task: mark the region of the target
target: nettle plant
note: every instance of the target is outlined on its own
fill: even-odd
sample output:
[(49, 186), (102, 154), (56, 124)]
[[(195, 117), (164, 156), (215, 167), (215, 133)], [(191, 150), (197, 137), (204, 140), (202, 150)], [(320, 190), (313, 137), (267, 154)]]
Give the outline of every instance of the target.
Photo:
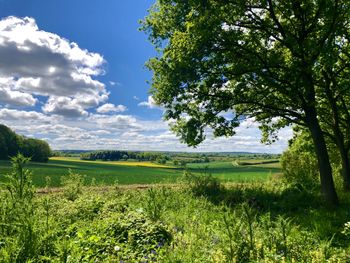
[[(0, 257), (2, 256), (5, 261), (14, 262), (23, 262), (35, 255), (39, 240), (39, 235), (35, 230), (36, 221), (34, 197), (35, 189), (32, 183), (30, 171), (23, 167), (29, 162), (30, 158), (27, 158), (20, 154), (12, 158), (12, 172), (5, 176), (5, 183), (2, 184), (2, 188), (6, 190), (3, 196), (0, 219), (0, 240), (6, 239), (2, 250), (0, 246)], [(14, 237), (10, 239), (5, 238), (9, 236)], [(8, 251), (4, 254), (2, 252), (4, 251)]]

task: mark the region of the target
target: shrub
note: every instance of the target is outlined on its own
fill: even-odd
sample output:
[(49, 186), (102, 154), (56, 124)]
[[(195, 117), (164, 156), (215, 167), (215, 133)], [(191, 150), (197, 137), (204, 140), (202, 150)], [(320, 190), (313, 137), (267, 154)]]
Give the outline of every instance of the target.
[(152, 189), (152, 188), (147, 190), (146, 199), (145, 197), (144, 205), (145, 211), (150, 219), (154, 221), (160, 220), (162, 214), (168, 201), (169, 193), (165, 188), (162, 188), (158, 190), (156, 189)]
[(286, 183), (296, 184), (306, 189), (311, 189), (315, 187), (319, 184), (319, 181), (317, 161), (312, 142), (307, 134), (301, 134), (296, 138), (287, 151), (282, 154), (281, 161), (282, 169), (283, 173), (283, 177)]
[(82, 188), (84, 184), (85, 179), (82, 175), (75, 173), (71, 170), (69, 170), (69, 174), (66, 176), (62, 176), (61, 179), (61, 183), (63, 187), (63, 193), (66, 198), (71, 201), (75, 201), (78, 197), (82, 192)]
[(91, 224), (89, 228), (82, 229), (76, 233), (75, 245), (81, 248), (78, 262), (148, 262), (156, 260), (163, 247), (171, 241), (171, 235), (163, 224), (153, 222), (146, 218), (144, 212), (133, 212), (129, 211), (121, 215), (119, 214), (117, 218), (110, 218), (96, 224)]
[(214, 178), (211, 174), (208, 174), (206, 170), (201, 174), (200, 175), (196, 175), (186, 170), (185, 170), (182, 178), (188, 185), (193, 194), (197, 196), (201, 196), (214, 197), (219, 195), (222, 190), (222, 186), (218, 179)]

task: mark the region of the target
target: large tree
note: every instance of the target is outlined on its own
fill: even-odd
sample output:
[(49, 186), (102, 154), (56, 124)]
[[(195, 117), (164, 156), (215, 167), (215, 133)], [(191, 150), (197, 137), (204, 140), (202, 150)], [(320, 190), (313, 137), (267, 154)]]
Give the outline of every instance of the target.
[[(335, 145), (339, 152), (342, 169), (343, 183), (344, 190), (350, 191), (350, 161), (349, 159), (350, 145), (350, 81), (349, 77), (350, 71), (350, 45), (349, 33), (345, 31), (342, 38), (328, 43), (328, 52), (324, 58), (323, 57), (324, 62), (320, 71), (320, 75), (317, 82), (319, 87), (317, 92), (319, 96), (317, 105), (321, 123), (321, 126), (328, 140), (331, 148)], [(340, 30), (346, 29), (345, 27)]]
[[(216, 135), (232, 135), (242, 116), (253, 117), (260, 122), (265, 135), (272, 134), (277, 129), (292, 123), (304, 126), (310, 131), (315, 147), (320, 172), (321, 190), (327, 202), (336, 205), (338, 201), (334, 185), (330, 163), (323, 131), (320, 125), (318, 99), (326, 93), (319, 83), (323, 66), (330, 65), (325, 59), (329, 51), (328, 43), (338, 41), (344, 38), (343, 34), (350, 27), (348, 18), (349, 8), (348, 1), (326, 0), (283, 1), (261, 0), (158, 0), (150, 10), (143, 22), (143, 28), (149, 35), (150, 39), (157, 47), (160, 55), (149, 60), (148, 66), (154, 73), (152, 80), (152, 90), (155, 101), (166, 108), (165, 118), (175, 120), (174, 129), (188, 145), (196, 145), (205, 139), (205, 127), (210, 127)], [(222, 113), (231, 111), (235, 113), (235, 117), (227, 120)]]

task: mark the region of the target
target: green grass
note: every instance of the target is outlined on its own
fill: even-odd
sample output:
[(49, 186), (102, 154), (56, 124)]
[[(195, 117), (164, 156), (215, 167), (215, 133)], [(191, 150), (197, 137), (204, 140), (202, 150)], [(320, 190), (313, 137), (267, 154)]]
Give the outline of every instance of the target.
[[(75, 158), (63, 158), (58, 160), (51, 160), (47, 163), (31, 163), (27, 166), (33, 173), (33, 184), (39, 187), (44, 187), (46, 183), (46, 178), (48, 175), (51, 179), (51, 186), (60, 186), (60, 177), (68, 174), (69, 168), (75, 172), (86, 176), (86, 181), (89, 185), (94, 179), (97, 184), (111, 185), (116, 182), (120, 184), (143, 184), (166, 183), (174, 183), (183, 173), (183, 169), (178, 167), (153, 167), (148, 163), (144, 163), (145, 166), (136, 166), (134, 162), (130, 162), (130, 166), (125, 162), (118, 164), (118, 162), (88, 162), (80, 161)], [(267, 180), (271, 174), (280, 172), (280, 168), (275, 164), (240, 166), (235, 166), (230, 162), (212, 162), (204, 164), (188, 164), (187, 167), (192, 172), (198, 174), (207, 172), (223, 181), (234, 182), (261, 181)], [(10, 172), (10, 161), (0, 161), (0, 180), (4, 174)]]
[[(35, 211), (28, 222), (33, 222), (31, 236), (22, 234), (26, 230), (16, 226), (11, 220), (9, 225), (7, 218), (11, 218), (12, 206), (0, 206), (0, 211), (4, 218), (0, 221), (5, 227), (0, 228), (5, 233), (1, 238), (0, 254), (1, 262), (162, 262), (166, 263), (181, 262), (199, 262), (208, 263), (235, 262), (239, 263), (252, 262), (313, 262), (317, 263), (330, 262), (349, 262), (350, 245), (349, 238), (341, 233), (348, 218), (349, 195), (345, 197), (344, 205), (338, 209), (330, 211), (318, 201), (320, 197), (317, 193), (300, 192), (298, 189), (278, 187), (267, 184), (247, 184), (243, 186), (226, 187), (213, 197), (209, 191), (205, 196), (195, 196), (185, 183), (181, 188), (156, 188), (144, 190), (134, 190), (117, 188), (109, 191), (98, 191), (98, 189), (83, 188), (82, 192), (75, 201), (67, 200), (61, 192), (35, 196)], [(8, 200), (4, 190), (0, 195), (4, 200)], [(212, 197), (219, 198), (218, 202), (212, 202)], [(17, 217), (24, 217), (19, 209)], [(27, 247), (27, 253), (23, 255), (23, 247)], [(15, 258), (18, 254), (21, 258)]]
[[(350, 250), (349, 193), (339, 192), (340, 206), (332, 209), (324, 205), (319, 191), (306, 190), (277, 180), (272, 180), (265, 183), (229, 184), (222, 184), (210, 177), (198, 176), (188, 173), (176, 187), (161, 185), (150, 186), (145, 189), (130, 189), (130, 187), (83, 187), (81, 183), (81, 175), (71, 174), (60, 191), (50, 191), (38, 194), (32, 184), (28, 172), (20, 169), (26, 160), (20, 156), (15, 160), (16, 174), (10, 178), (6, 187), (0, 184), (0, 262), (8, 263), (17, 262), (160, 262), (168, 263), (179, 262), (199, 262), (208, 263), (235, 262), (239, 263), (252, 262), (312, 262), (316, 263), (333, 262), (350, 262)], [(211, 169), (227, 169), (227, 163), (212, 163)]]
[(212, 163), (200, 164), (188, 164), (187, 167), (192, 171), (205, 173), (206, 171), (211, 174), (215, 177), (223, 181), (232, 182), (244, 182), (259, 181), (263, 181), (267, 180), (270, 176), (272, 174), (280, 172), (279, 164), (267, 164), (253, 165), (237, 166), (230, 162), (210, 162)]

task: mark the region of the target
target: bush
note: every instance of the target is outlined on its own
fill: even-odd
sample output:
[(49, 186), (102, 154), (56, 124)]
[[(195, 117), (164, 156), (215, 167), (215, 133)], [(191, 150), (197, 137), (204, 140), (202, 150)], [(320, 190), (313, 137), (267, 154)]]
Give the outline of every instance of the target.
[(221, 193), (222, 189), (222, 186), (218, 179), (214, 178), (211, 174), (208, 174), (205, 170), (203, 174), (197, 175), (196, 175), (187, 171), (185, 171), (183, 175), (183, 179), (188, 185), (193, 194), (197, 196), (202, 196), (213, 197), (217, 196)]
[(314, 188), (319, 184), (318, 168), (317, 161), (313, 146), (312, 141), (307, 134), (301, 134), (296, 138), (290, 146), (288, 150), (282, 154), (281, 161), (282, 168), (284, 181), (287, 183), (295, 184), (307, 189)]
[[(172, 238), (171, 234), (163, 223), (159, 222), (154, 222), (148, 219), (143, 211), (129, 211), (127, 210), (122, 213), (114, 212), (113, 215), (107, 213), (98, 218), (93, 221), (89, 221), (89, 226), (84, 226), (80, 224), (67, 226), (65, 236), (70, 239), (61, 241), (60, 253), (62, 258), (68, 258), (75, 259), (70, 262), (155, 262), (165, 246), (169, 244)], [(86, 222), (87, 218), (82, 218), (82, 222)]]
[(75, 173), (71, 170), (69, 170), (69, 174), (66, 176), (62, 176), (61, 179), (61, 183), (63, 187), (63, 193), (66, 198), (71, 201), (75, 201), (78, 197), (82, 192), (82, 188), (84, 184), (85, 179), (82, 175)]
[(146, 197), (144, 201), (144, 207), (145, 211), (148, 216), (152, 221), (156, 221), (160, 220), (162, 214), (165, 209), (166, 204), (168, 200), (167, 200), (169, 196), (169, 192), (164, 188), (158, 189), (149, 188), (147, 191)]

